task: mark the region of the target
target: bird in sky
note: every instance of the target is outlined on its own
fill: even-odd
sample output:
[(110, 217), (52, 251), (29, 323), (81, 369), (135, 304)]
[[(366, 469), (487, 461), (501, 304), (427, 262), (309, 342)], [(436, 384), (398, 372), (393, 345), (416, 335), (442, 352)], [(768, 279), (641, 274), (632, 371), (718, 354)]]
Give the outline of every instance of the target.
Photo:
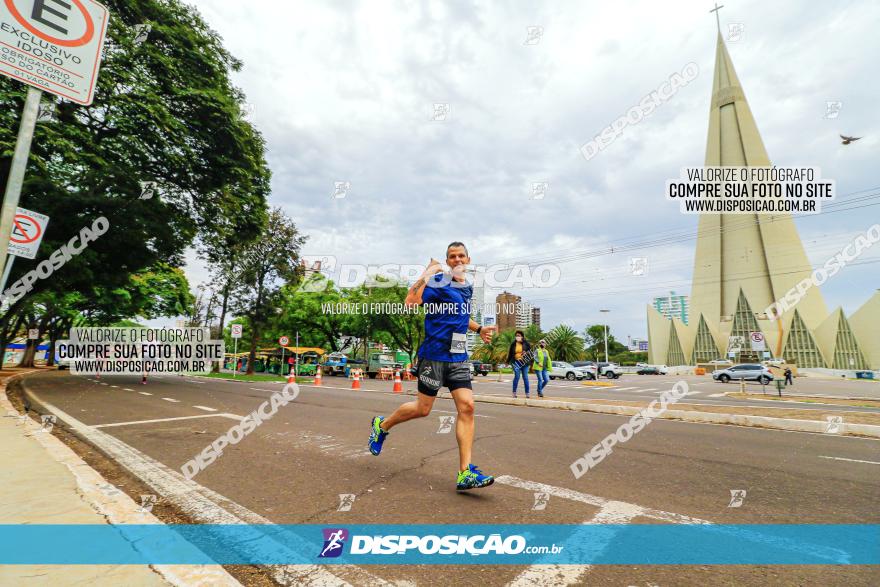
[(847, 145), (862, 138), (863, 137), (852, 137), (841, 135), (840, 135), (842, 142), (843, 145)]

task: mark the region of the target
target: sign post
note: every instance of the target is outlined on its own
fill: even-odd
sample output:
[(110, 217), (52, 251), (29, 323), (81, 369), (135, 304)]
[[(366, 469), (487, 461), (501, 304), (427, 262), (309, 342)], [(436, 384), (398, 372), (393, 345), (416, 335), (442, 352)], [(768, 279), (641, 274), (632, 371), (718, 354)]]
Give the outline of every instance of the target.
[(281, 336), (279, 339), (279, 344), (282, 348), (281, 365), (279, 371), (280, 376), (286, 376), (283, 372), (285, 368), (284, 358), (285, 356), (285, 348), (290, 342), (288, 336)]
[(8, 243), (23, 183), (42, 94), (47, 92), (82, 105), (92, 104), (109, 14), (107, 8), (93, 0), (75, 0), (71, 3), (41, 0), (4, 0), (4, 9), (0, 14), (0, 43), (4, 48), (0, 58), (0, 74), (27, 84), (28, 89), (5, 191), (0, 220), (0, 266), (5, 270)]
[(238, 366), (237, 365), (238, 358), (237, 355), (237, 346), (238, 338), (239, 340), (242, 336), (243, 325), (239, 324), (232, 324), (231, 327), (231, 336), (234, 341), (233, 373), (233, 378), (235, 378), (237, 371)]
[(31, 259), (35, 258), (48, 223), (49, 217), (42, 214), (21, 208), (17, 208), (13, 221), (13, 225), (8, 244), (8, 254), (6, 265), (0, 280), (0, 292), (5, 291), (15, 257), (19, 256)]

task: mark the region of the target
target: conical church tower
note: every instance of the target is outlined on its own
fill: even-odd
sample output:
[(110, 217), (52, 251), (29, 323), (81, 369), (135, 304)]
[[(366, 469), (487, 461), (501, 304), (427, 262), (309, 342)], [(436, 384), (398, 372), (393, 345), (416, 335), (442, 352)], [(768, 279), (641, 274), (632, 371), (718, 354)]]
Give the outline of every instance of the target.
[[(825, 357), (814, 333), (830, 314), (818, 287), (811, 287), (794, 307), (785, 311), (777, 321), (766, 314), (766, 309), (802, 280), (809, 279), (813, 270), (790, 214), (715, 214), (701, 214), (699, 220), (688, 325), (676, 319), (669, 320), (648, 306), (649, 361), (658, 364), (694, 364), (728, 356), (731, 343), (743, 337), (745, 341), (733, 360), (737, 362), (759, 362), (764, 356), (750, 349), (749, 334), (762, 331), (770, 354), (797, 363), (799, 367), (831, 367), (832, 357)], [(706, 167), (767, 167), (771, 164), (742, 87), (719, 30), (717, 42), (705, 161)]]

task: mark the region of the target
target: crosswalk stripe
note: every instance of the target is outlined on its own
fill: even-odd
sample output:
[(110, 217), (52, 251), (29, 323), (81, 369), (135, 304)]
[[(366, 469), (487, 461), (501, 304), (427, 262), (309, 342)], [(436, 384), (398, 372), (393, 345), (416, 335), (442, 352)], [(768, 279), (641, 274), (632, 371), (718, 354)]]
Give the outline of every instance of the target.
[(217, 410), (213, 408), (197, 405), (195, 405), (192, 407), (206, 411), (212, 412), (216, 412)]

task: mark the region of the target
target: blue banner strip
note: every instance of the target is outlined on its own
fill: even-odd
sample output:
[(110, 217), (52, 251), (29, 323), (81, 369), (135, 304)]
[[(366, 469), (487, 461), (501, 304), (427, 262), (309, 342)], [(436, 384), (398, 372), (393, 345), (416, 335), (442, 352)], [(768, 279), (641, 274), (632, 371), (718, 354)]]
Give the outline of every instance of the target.
[(726, 565), (880, 564), (880, 525), (741, 525), (630, 524), (624, 525), (357, 525), (335, 526), (309, 525), (0, 525), (0, 564), (220, 564), (229, 565), (302, 564), (426, 564), (459, 565), (463, 564)]

